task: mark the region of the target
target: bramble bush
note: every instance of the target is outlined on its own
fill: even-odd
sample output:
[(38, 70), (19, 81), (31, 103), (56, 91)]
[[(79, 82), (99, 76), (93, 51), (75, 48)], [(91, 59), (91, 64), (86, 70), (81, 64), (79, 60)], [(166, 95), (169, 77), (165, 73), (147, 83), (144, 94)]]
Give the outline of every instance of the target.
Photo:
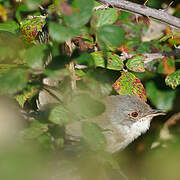
[[(2, 122), (9, 118), (7, 126), (1, 126), (0, 131), (4, 128), (8, 131), (2, 136), (5, 137), (15, 129), (16, 134), (4, 139), (9, 143), (0, 143), (1, 147), (0, 156), (4, 165), (0, 169), (0, 177), (7, 179), (33, 179), (39, 177), (46, 179), (73, 179), (77, 179), (77, 168), (78, 166), (83, 179), (125, 179), (126, 175), (133, 179), (144, 177), (154, 179), (175, 179), (180, 176), (175, 173), (178, 166), (177, 161), (179, 145), (178, 140), (178, 127), (173, 128), (173, 136), (166, 128), (167, 138), (158, 140), (158, 130), (162, 129), (164, 121), (154, 123), (154, 128), (145, 137), (131, 145), (128, 150), (113, 156), (103, 151), (105, 144), (101, 129), (89, 120), (86, 124), (83, 120), (93, 118), (103, 112), (103, 105), (97, 101), (104, 97), (113, 94), (127, 94), (134, 95), (149, 103), (156, 108), (165, 110), (168, 114), (163, 120), (167, 120), (171, 115), (179, 110), (179, 91), (178, 87), (180, 83), (179, 54), (168, 55), (168, 52), (175, 52), (176, 47), (180, 46), (180, 29), (173, 30), (168, 26), (159, 31), (156, 27), (159, 22), (153, 27), (153, 22), (147, 17), (134, 15), (134, 14), (113, 8), (93, 10), (101, 4), (92, 0), (52, 0), (30, 0), (26, 1), (16, 0), (0, 0), (0, 93), (3, 100), (0, 105), (5, 108), (2, 113)], [(76, 121), (82, 121), (83, 134), (80, 147), (72, 146), (66, 139), (66, 126)], [(149, 145), (156, 141), (160, 144), (156, 150), (151, 150)], [(179, 5), (177, 3), (174, 14), (178, 17), (180, 10)], [(13, 110), (12, 114), (19, 114), (19, 118), (5, 116)], [(165, 172), (159, 174), (160, 170), (169, 169), (169, 175)], [(170, 143), (169, 148), (164, 150), (165, 143)], [(150, 60), (155, 53), (159, 56)], [(146, 159), (138, 158), (139, 154)], [(150, 4), (157, 3), (150, 0)], [(156, 170), (148, 171), (154, 167)], [(13, 126), (8, 125), (13, 121)], [(173, 163), (173, 168), (168, 166)], [(4, 100), (6, 96), (8, 103)], [(172, 154), (170, 159), (168, 153)], [(123, 175), (122, 170), (127, 174)], [(155, 36), (160, 32), (160, 36)], [(133, 166), (135, 170), (131, 170)]]

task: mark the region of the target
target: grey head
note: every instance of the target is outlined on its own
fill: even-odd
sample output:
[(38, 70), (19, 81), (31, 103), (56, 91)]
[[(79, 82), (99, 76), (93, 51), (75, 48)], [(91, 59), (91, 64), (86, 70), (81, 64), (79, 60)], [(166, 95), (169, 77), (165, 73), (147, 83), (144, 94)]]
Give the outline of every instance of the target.
[[(162, 114), (162, 111), (154, 110), (147, 104), (139, 98), (135, 96), (129, 95), (119, 95), (115, 96), (109, 96), (102, 100), (105, 105), (105, 111), (97, 117), (89, 119), (98, 125), (102, 129), (102, 133), (103, 133), (106, 139), (106, 151), (112, 153), (120, 150), (124, 148), (129, 144), (135, 139), (143, 133), (145, 133), (149, 128), (151, 119), (155, 116)], [(79, 120), (73, 123), (66, 126), (66, 134), (67, 138), (74, 141), (78, 141), (83, 135), (81, 128), (81, 124)]]
[(124, 148), (135, 139), (143, 133), (145, 133), (149, 128), (151, 120), (153, 117), (158, 115), (165, 114), (161, 111), (152, 109), (151, 107), (138, 97), (129, 95), (119, 95), (117, 96), (110, 96), (105, 99), (106, 111), (104, 115), (103, 119), (108, 121), (109, 126), (106, 127), (110, 129), (110, 132), (105, 132), (104, 135), (106, 136), (107, 142), (107, 150), (110, 152), (115, 152), (119, 150)]
[(129, 95), (120, 95), (116, 96), (110, 96), (106, 98), (104, 102), (105, 102), (106, 108), (106, 113), (108, 117), (113, 124), (118, 124), (125, 125), (129, 126), (133, 124), (134, 122), (141, 121), (145, 118), (151, 118), (158, 115), (162, 114), (162, 111), (156, 110), (151, 108), (149, 105), (139, 98), (135, 96)]

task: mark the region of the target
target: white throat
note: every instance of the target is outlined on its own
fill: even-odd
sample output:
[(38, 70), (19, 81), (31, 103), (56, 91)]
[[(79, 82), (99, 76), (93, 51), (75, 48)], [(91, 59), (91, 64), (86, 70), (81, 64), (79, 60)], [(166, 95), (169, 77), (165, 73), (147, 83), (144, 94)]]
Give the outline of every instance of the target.
[(150, 124), (152, 117), (147, 118), (147, 116), (144, 120), (144, 118), (136, 122), (130, 127), (126, 125), (119, 125), (121, 124), (117, 125), (116, 123), (116, 129), (120, 129), (118, 130), (120, 131), (122, 136), (123, 136), (123, 140), (122, 141), (117, 147), (118, 148), (113, 149), (113, 152), (115, 152), (126, 147), (129, 144), (142, 134), (146, 132), (149, 129), (150, 125)]

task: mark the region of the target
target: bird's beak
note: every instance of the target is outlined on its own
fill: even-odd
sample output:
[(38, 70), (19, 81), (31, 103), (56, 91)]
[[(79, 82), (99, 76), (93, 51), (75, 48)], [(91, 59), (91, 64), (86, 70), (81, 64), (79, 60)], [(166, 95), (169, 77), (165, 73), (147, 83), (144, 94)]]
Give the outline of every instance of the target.
[(148, 112), (147, 116), (149, 117), (153, 117), (161, 115), (165, 115), (166, 114), (165, 111), (161, 110), (153, 109), (152, 110)]

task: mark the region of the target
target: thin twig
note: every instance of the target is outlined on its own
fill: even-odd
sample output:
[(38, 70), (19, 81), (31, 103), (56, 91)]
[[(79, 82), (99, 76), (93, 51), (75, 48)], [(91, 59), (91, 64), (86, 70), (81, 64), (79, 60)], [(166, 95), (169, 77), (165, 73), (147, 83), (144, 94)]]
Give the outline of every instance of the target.
[(69, 65), (70, 65), (69, 68), (70, 72), (72, 73), (71, 80), (71, 84), (72, 90), (75, 90), (76, 88), (76, 79), (75, 70), (75, 66), (73, 61), (71, 61)]
[(170, 126), (174, 125), (178, 122), (176, 121), (180, 121), (180, 112), (179, 112), (175, 114), (168, 119), (164, 125), (165, 128), (166, 126), (166, 128)]
[[(165, 52), (167, 51), (160, 53), (147, 53), (141, 54), (144, 58), (143, 57), (143, 62), (146, 64), (157, 59), (161, 59), (165, 57), (175, 56), (179, 56), (180, 54), (180, 49), (177, 48), (171, 51), (169, 51)], [(131, 58), (136, 54), (128, 54), (124, 52), (122, 52), (121, 57), (120, 55), (121, 60), (125, 61), (126, 60)]]
[(136, 13), (142, 15), (153, 18), (167, 24), (176, 28), (180, 28), (180, 18), (178, 18), (168, 14), (167, 11), (162, 10), (164, 9), (156, 9), (148, 7), (144, 5), (142, 5), (135, 3), (124, 0), (96, 0), (99, 2), (103, 4), (108, 4), (113, 7), (124, 10), (128, 11), (132, 13)]
[[(143, 53), (145, 54), (140, 54), (144, 57), (143, 60), (144, 64), (146, 64), (150, 62), (160, 58), (164, 58), (164, 55), (161, 53)], [(121, 56), (120, 55), (120, 59), (124, 61), (133, 57), (134, 56), (136, 55), (134, 54), (128, 54), (124, 52), (123, 52)]]

